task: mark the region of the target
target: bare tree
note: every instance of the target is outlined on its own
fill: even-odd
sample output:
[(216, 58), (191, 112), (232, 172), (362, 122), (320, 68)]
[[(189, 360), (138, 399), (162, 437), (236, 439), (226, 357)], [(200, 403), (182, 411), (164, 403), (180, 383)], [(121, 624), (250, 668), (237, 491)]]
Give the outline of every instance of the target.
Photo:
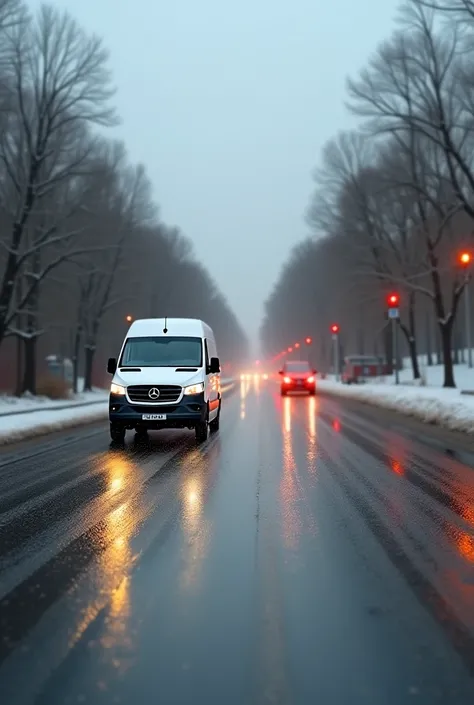
[(414, 0), (419, 6), (445, 14), (452, 19), (456, 21), (471, 23), (474, 19), (474, 0), (440, 0), (439, 2), (428, 0)]
[[(101, 266), (99, 270), (93, 271), (89, 274), (86, 289), (90, 294), (85, 301), (85, 342), (84, 346), (85, 356), (84, 389), (89, 391), (92, 387), (92, 377), (94, 357), (97, 346), (99, 329), (104, 316), (108, 310), (116, 306), (117, 302), (124, 299), (129, 301), (133, 300), (133, 287), (135, 283), (130, 277), (130, 269), (125, 257), (126, 243), (134, 240), (133, 236), (139, 228), (148, 226), (156, 217), (156, 210), (151, 197), (151, 185), (142, 166), (124, 168), (119, 159), (114, 166), (116, 173), (115, 183), (111, 183), (112, 193), (106, 191), (106, 198), (112, 206), (115, 223), (109, 255), (101, 257)], [(118, 289), (115, 285), (119, 277), (121, 285)]]
[[(474, 174), (472, 167), (473, 130), (472, 88), (465, 76), (463, 55), (459, 47), (457, 27), (452, 27), (442, 38), (436, 33), (433, 13), (414, 1), (405, 11), (404, 20), (409, 31), (395, 34), (392, 40), (381, 47), (369, 68), (362, 73), (359, 80), (348, 82), (353, 111), (369, 117), (368, 130), (375, 137), (390, 135), (403, 155), (407, 166), (405, 187), (412, 191), (416, 205), (413, 228), (424, 244), (431, 283), (430, 289), (411, 284), (431, 298), (442, 338), (445, 369), (445, 386), (455, 386), (451, 356), (451, 341), (454, 321), (465, 280), (454, 280), (449, 303), (444, 292), (439, 253), (449, 241), (452, 248), (450, 259), (455, 262), (455, 240), (451, 220), (462, 208), (470, 217), (474, 217)], [(458, 81), (461, 85), (453, 90)]]
[[(107, 55), (99, 38), (88, 36), (67, 13), (61, 13), (48, 5), (41, 7), (37, 15), (21, 26), (13, 25), (8, 37), (11, 56), (8, 79), (10, 90), (9, 99), (8, 128), (0, 137), (0, 159), (5, 175), (2, 198), (10, 219), (10, 235), (2, 244), (6, 254), (4, 270), (0, 280), (0, 345), (7, 334), (13, 311), (15, 286), (25, 261), (36, 256), (39, 250), (65, 239), (71, 240), (71, 234), (65, 226), (70, 209), (61, 210), (60, 223), (50, 221), (49, 225), (34, 242), (25, 247), (25, 238), (30, 219), (41, 212), (42, 202), (66, 181), (73, 183), (89, 167), (95, 141), (87, 136), (88, 125), (113, 125), (116, 116), (109, 103), (113, 93), (106, 65)], [(24, 304), (34, 292), (40, 278), (36, 275), (24, 297)], [(49, 263), (48, 272), (54, 267)]]
[(315, 175), (317, 188), (309, 214), (309, 223), (315, 227), (325, 227), (345, 238), (344, 256), (349, 259), (346, 270), (351, 273), (349, 281), (359, 278), (359, 290), (366, 279), (373, 289), (374, 277), (381, 285), (376, 290), (382, 302), (386, 290), (396, 282), (399, 289), (401, 285), (409, 289), (406, 315), (402, 316), (399, 323), (407, 343), (415, 379), (420, 377), (417, 353), (415, 306), (416, 300), (416, 286), (406, 286), (418, 277), (422, 265), (417, 247), (410, 235), (410, 208), (413, 198), (397, 185), (381, 158), (380, 149), (359, 132), (341, 133), (338, 138), (329, 142), (323, 153), (322, 165)]

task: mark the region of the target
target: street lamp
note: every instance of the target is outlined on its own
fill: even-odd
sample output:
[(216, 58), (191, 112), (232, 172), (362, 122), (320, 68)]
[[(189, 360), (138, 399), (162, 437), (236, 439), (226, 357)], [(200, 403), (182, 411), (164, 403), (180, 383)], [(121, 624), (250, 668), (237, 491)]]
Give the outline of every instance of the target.
[(462, 251), (459, 256), (459, 262), (461, 267), (464, 271), (465, 297), (465, 342), (467, 350), (468, 360), (468, 367), (473, 368), (471, 342), (471, 326), (470, 303), (470, 289), (469, 285), (470, 277), (470, 266), (472, 262), (472, 258), (471, 253), (467, 251)]
[(133, 321), (133, 317), (131, 315), (127, 315), (126, 317), (126, 321), (130, 323)]
[(300, 347), (300, 343), (298, 341), (297, 344), (296, 342), (294, 346), (296, 350), (297, 349)]
[(305, 342), (307, 345), (311, 345), (312, 341), (312, 338), (310, 337), (306, 337)]

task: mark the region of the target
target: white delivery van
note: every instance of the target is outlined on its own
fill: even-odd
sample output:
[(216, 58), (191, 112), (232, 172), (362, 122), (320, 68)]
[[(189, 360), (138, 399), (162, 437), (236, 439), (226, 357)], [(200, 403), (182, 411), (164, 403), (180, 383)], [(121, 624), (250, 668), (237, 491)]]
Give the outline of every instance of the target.
[(130, 326), (122, 346), (118, 360), (114, 358), (109, 358), (107, 370), (113, 377), (110, 393), (109, 406), (110, 433), (113, 441), (122, 442), (127, 429), (134, 429), (139, 433), (146, 434), (148, 429), (179, 428), (195, 429), (197, 442), (204, 442), (208, 436), (208, 430), (218, 431), (221, 407), (220, 366), (213, 331), (205, 322), (195, 319), (161, 318), (136, 320)]

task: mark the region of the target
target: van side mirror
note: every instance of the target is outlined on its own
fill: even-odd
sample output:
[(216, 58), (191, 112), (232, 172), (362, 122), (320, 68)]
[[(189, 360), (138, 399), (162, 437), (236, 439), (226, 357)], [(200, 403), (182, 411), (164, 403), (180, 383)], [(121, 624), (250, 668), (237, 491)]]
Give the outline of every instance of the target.
[(111, 374), (115, 373), (117, 369), (117, 359), (115, 358), (109, 358), (107, 366), (107, 372)]
[(219, 358), (215, 357), (210, 358), (209, 373), (211, 374), (215, 374), (220, 373), (220, 363)]

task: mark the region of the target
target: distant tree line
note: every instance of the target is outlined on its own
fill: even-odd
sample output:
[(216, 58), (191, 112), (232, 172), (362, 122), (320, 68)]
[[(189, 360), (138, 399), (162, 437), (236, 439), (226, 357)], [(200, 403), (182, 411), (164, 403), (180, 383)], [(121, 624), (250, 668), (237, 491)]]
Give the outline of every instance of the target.
[(410, 355), (414, 378), (420, 377), (419, 356), (423, 352), (429, 365), (436, 358), (444, 363), (444, 386), (455, 387), (453, 363), (463, 358), (466, 342), (465, 316), (460, 314), (465, 304), (471, 267), (463, 268), (459, 257), (464, 250), (474, 256), (473, 220), (474, 199), (474, 4), (465, 0), (443, 0), (438, 3), (421, 0), (409, 0), (399, 9), (397, 26), (390, 39), (383, 41), (359, 76), (347, 82), (348, 107), (359, 120), (359, 129), (337, 135), (324, 149), (321, 164), (314, 174), (314, 191), (306, 218), (312, 235), (294, 249), (267, 301), (261, 335), (266, 354), (270, 356), (306, 335), (312, 335), (320, 369), (330, 367), (330, 324), (339, 323), (342, 348), (346, 354), (380, 354), (392, 359), (391, 328), (388, 324), (385, 299), (390, 291), (397, 291), (401, 298), (400, 338), (404, 341), (404, 352)]
[(33, 14), (20, 0), (0, 0), (0, 363), (18, 392), (36, 392), (38, 359), (48, 353), (65, 355), (74, 360), (74, 378), (84, 375), (86, 390), (100, 377), (106, 356), (116, 353), (127, 326), (126, 316), (186, 316), (204, 318), (215, 330), (222, 358), (230, 362), (246, 354), (246, 337), (230, 307), (203, 266), (194, 257), (191, 244), (178, 230), (161, 222), (144, 166), (130, 164), (124, 144), (104, 138), (105, 130), (119, 123), (113, 103), (114, 90), (108, 64), (108, 54), (101, 39), (84, 31), (70, 15), (46, 4)]

